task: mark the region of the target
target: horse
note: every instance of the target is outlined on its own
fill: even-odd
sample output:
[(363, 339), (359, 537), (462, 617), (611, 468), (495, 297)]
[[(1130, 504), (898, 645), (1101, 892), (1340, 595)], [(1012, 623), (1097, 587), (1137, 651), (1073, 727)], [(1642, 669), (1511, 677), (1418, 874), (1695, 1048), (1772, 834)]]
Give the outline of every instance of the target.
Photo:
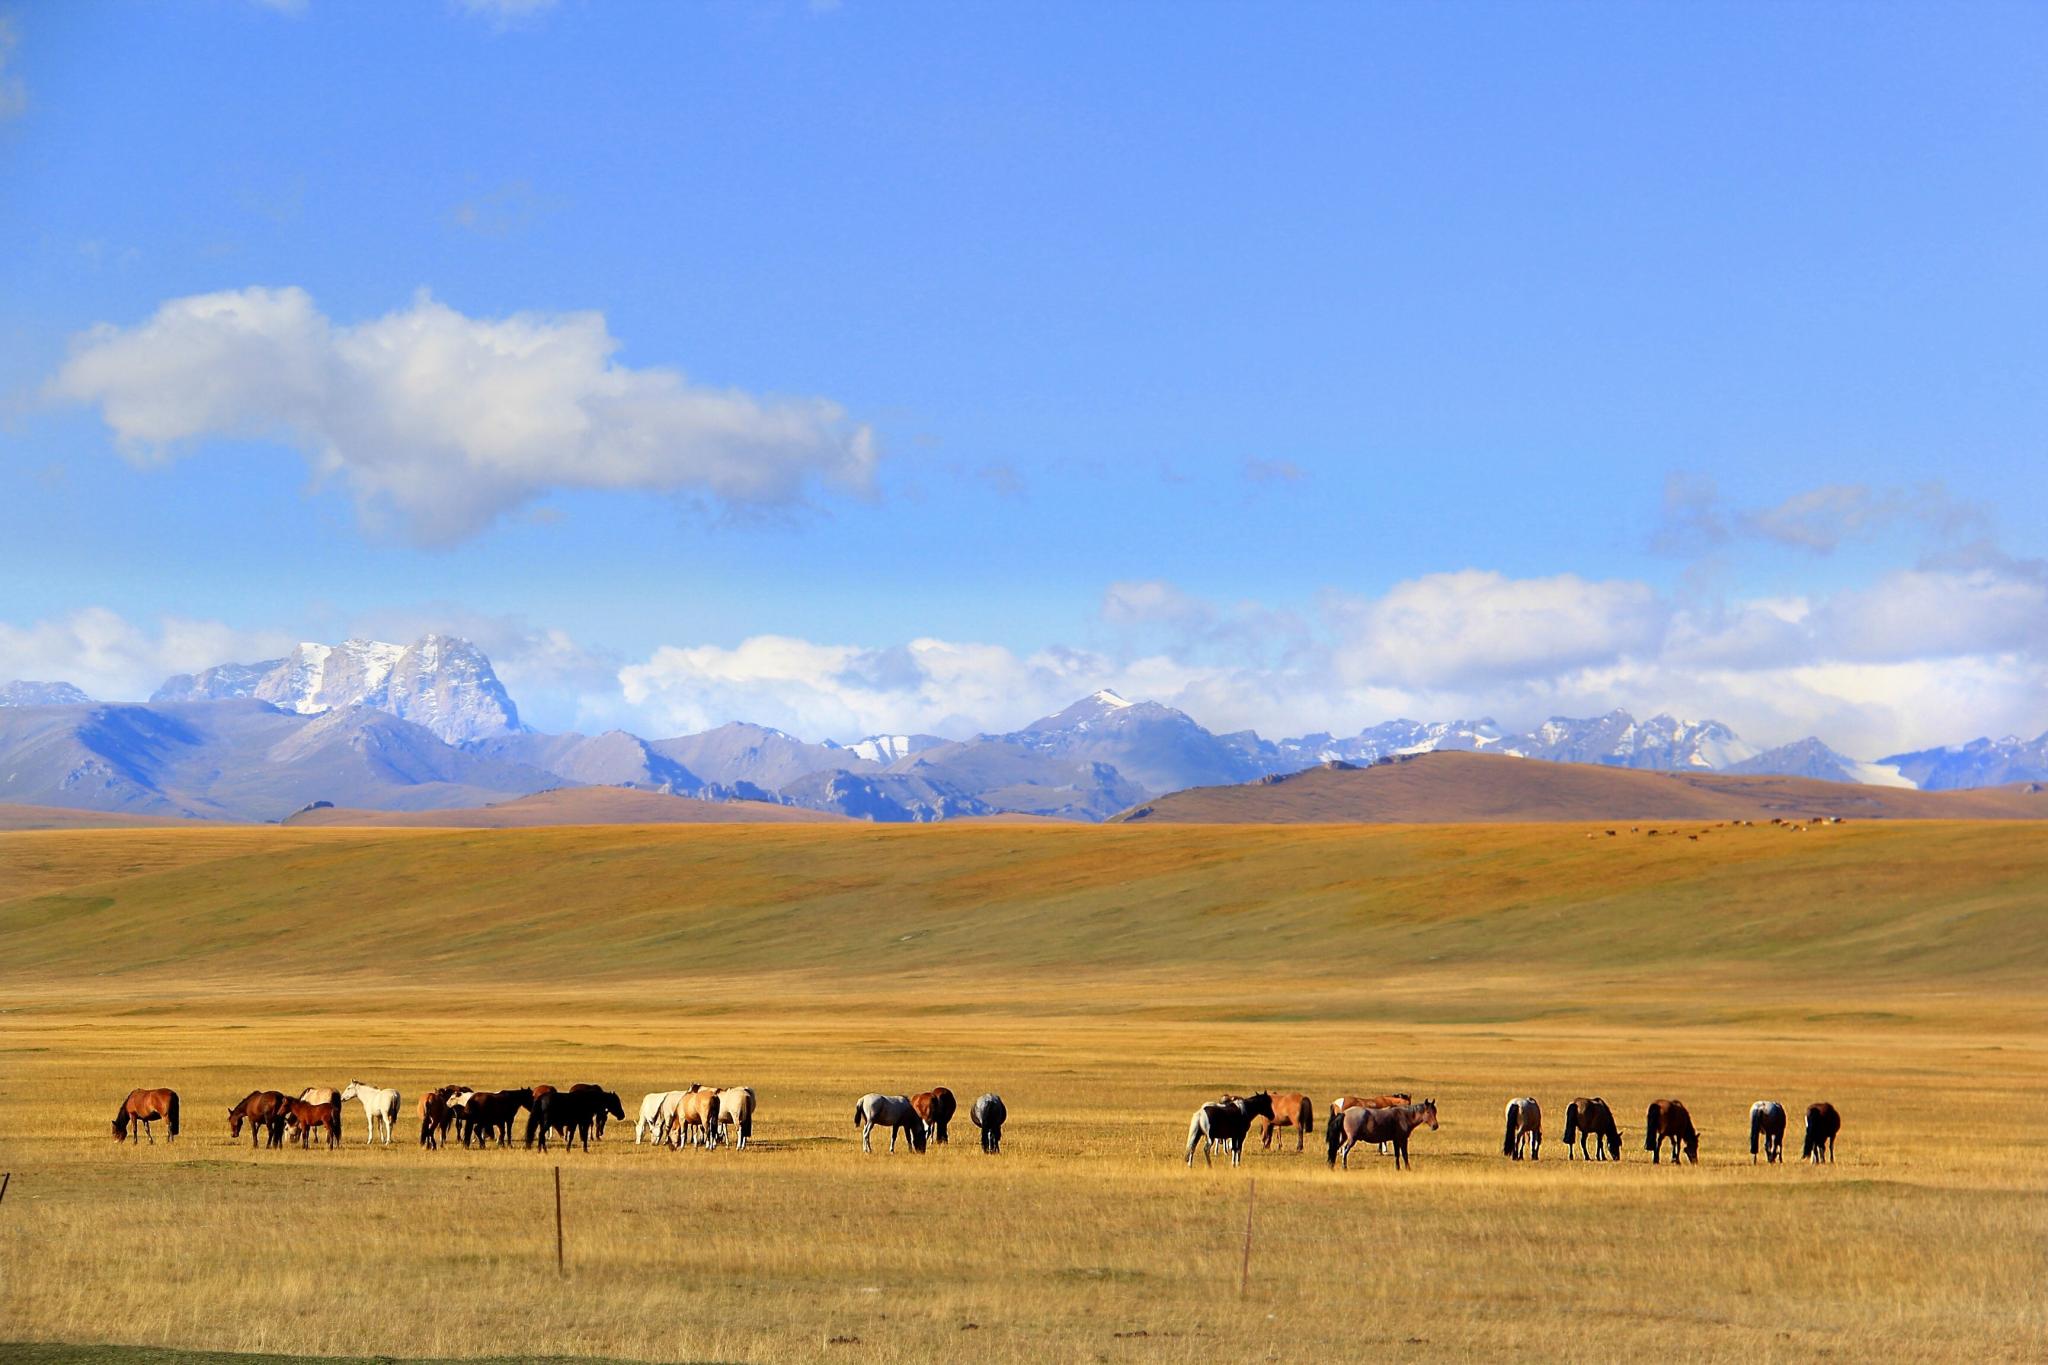
[(945, 1145), (949, 1139), (949, 1122), (957, 1111), (957, 1102), (952, 1092), (943, 1085), (911, 1097), (911, 1102), (930, 1133), (932, 1142), (937, 1145)]
[(366, 1142), (375, 1142), (377, 1125), (382, 1121), (385, 1145), (392, 1143), (392, 1128), (400, 1110), (401, 1094), (397, 1089), (381, 1089), (352, 1079), (340, 1093), (339, 1100), (357, 1099), (364, 1110), (367, 1125)]
[(1677, 1164), (1682, 1145), (1687, 1161), (1696, 1165), (1699, 1139), (1686, 1106), (1675, 1098), (1651, 1102), (1646, 1113), (1645, 1148), (1653, 1154), (1653, 1164), (1660, 1162), (1663, 1144), (1670, 1143), (1672, 1164)]
[(301, 1101), (317, 1105), (332, 1103), (336, 1105), (336, 1120), (335, 1137), (340, 1137), (340, 1093), (331, 1087), (311, 1086), (303, 1089), (299, 1097)]
[(1408, 1152), (1410, 1134), (1425, 1122), (1433, 1131), (1439, 1127), (1436, 1103), (1432, 1098), (1418, 1102), (1385, 1107), (1356, 1106), (1330, 1118), (1326, 1131), (1328, 1163), (1335, 1168), (1341, 1159), (1346, 1170), (1350, 1151), (1361, 1141), (1392, 1144), (1396, 1170), (1413, 1167)]
[[(1341, 1095), (1331, 1103), (1330, 1113), (1333, 1118), (1342, 1116), (1347, 1110), (1355, 1108), (1389, 1108), (1412, 1101), (1413, 1096), (1405, 1091), (1369, 1097), (1362, 1097), (1351, 1095)], [(1376, 1145), (1379, 1154), (1386, 1154), (1388, 1144), (1381, 1142)]]
[(1531, 1096), (1509, 1101), (1506, 1107), (1506, 1122), (1502, 1152), (1515, 1160), (1522, 1160), (1526, 1148), (1529, 1161), (1539, 1160), (1542, 1137), (1541, 1109), (1538, 1101)]
[(527, 1096), (531, 1110), (525, 1133), (525, 1145), (547, 1151), (549, 1132), (562, 1135), (565, 1148), (580, 1140), (584, 1151), (588, 1152), (591, 1133), (601, 1114), (624, 1119), (623, 1105), (616, 1093), (593, 1087), (589, 1090), (579, 1089), (552, 1092), (532, 1101), (529, 1092), (517, 1092)]
[[(455, 1108), (458, 1130), (466, 1148), (474, 1138), (477, 1146), (486, 1148), (494, 1138), (500, 1147), (511, 1147), (513, 1138), (513, 1127), (519, 1111), (537, 1108), (531, 1092), (527, 1088), (501, 1091), (472, 1093)], [(529, 1120), (527, 1145), (531, 1145), (532, 1128)]]
[(1000, 1095), (992, 1092), (976, 1098), (970, 1110), (970, 1119), (981, 1132), (981, 1145), (984, 1153), (995, 1154), (1000, 1152), (1003, 1125), (1008, 1117), (1006, 1107)]
[(421, 1121), (419, 1143), (423, 1148), (436, 1149), (444, 1142), (452, 1117), (448, 1100), (453, 1087), (443, 1087), (421, 1095), (417, 1103), (417, 1112)]
[(1304, 1150), (1306, 1129), (1313, 1125), (1314, 1107), (1309, 1097), (1301, 1093), (1287, 1092), (1271, 1095), (1273, 1116), (1266, 1121), (1261, 1132), (1261, 1148), (1271, 1148), (1274, 1133), (1277, 1128), (1292, 1127), (1297, 1128), (1297, 1152)]
[(175, 1141), (180, 1129), (179, 1098), (175, 1091), (165, 1088), (144, 1089), (139, 1087), (128, 1094), (112, 1121), (112, 1135), (115, 1141), (131, 1140), (130, 1123), (139, 1123), (150, 1144), (154, 1146), (153, 1123), (159, 1119), (167, 1121), (167, 1141)]
[[(1579, 1097), (1572, 1100), (1565, 1114), (1564, 1138), (1570, 1159), (1584, 1156), (1592, 1160), (1621, 1160), (1621, 1134), (1607, 1101), (1598, 1097)], [(1589, 1138), (1594, 1144), (1590, 1153), (1586, 1149)]]
[(713, 1132), (717, 1125), (719, 1088), (694, 1084), (689, 1090), (682, 1092), (669, 1131), (669, 1142), (677, 1150), (692, 1140), (691, 1135), (694, 1130), (696, 1145), (708, 1148), (712, 1145)]
[(297, 1135), (302, 1148), (309, 1148), (313, 1129), (325, 1128), (328, 1147), (335, 1148), (341, 1145), (342, 1123), (342, 1105), (338, 1097), (321, 1103), (290, 1099), (284, 1101), (284, 1121), (288, 1133)]
[(1841, 1117), (1833, 1105), (1826, 1102), (1815, 1102), (1806, 1111), (1802, 1160), (1833, 1163), (1835, 1139), (1841, 1128)]
[[(1194, 1151), (1206, 1141), (1210, 1143), (1223, 1142), (1229, 1144), (1232, 1167), (1241, 1164), (1244, 1142), (1254, 1118), (1262, 1117), (1271, 1120), (1274, 1116), (1272, 1098), (1268, 1092), (1259, 1092), (1246, 1097), (1227, 1099), (1201, 1106), (1191, 1118), (1184, 1162), (1191, 1168)], [(1213, 1164), (1210, 1152), (1204, 1147), (1205, 1166)]]
[(890, 1152), (894, 1152), (899, 1131), (907, 1135), (909, 1148), (914, 1153), (923, 1154), (927, 1148), (928, 1130), (909, 1097), (870, 1092), (857, 1101), (853, 1117), (854, 1124), (862, 1129), (862, 1150), (871, 1153), (871, 1135), (876, 1127), (886, 1125), (890, 1130)]
[(717, 1132), (721, 1140), (727, 1127), (737, 1128), (736, 1149), (744, 1150), (750, 1140), (756, 1100), (752, 1087), (728, 1087), (718, 1090), (715, 1116)]
[(277, 1091), (255, 1091), (227, 1111), (231, 1140), (238, 1137), (245, 1122), (250, 1126), (252, 1150), (257, 1146), (259, 1135), (268, 1139), (264, 1145), (272, 1148), (282, 1145), (285, 1122), (285, 1105), (287, 1097)]
[[(612, 1093), (593, 1083), (579, 1083), (571, 1086), (567, 1093), (574, 1094), (595, 1095), (602, 1099)], [(596, 1138), (601, 1140), (604, 1135), (607, 1120), (612, 1110), (601, 1102), (594, 1116)], [(623, 1120), (623, 1109), (620, 1105), (618, 1116)], [(536, 1101), (542, 1096), (534, 1092), (533, 1097)], [(552, 1093), (550, 1086), (547, 1090)], [(537, 1087), (536, 1092), (542, 1089)]]
[(1750, 1111), (1750, 1149), (1752, 1156), (1752, 1165), (1756, 1164), (1760, 1149), (1766, 1165), (1781, 1162), (1787, 1116), (1782, 1104), (1774, 1100), (1761, 1100), (1754, 1103)]
[(666, 1136), (667, 1123), (664, 1119), (664, 1108), (671, 1117), (674, 1111), (674, 1102), (670, 1097), (680, 1097), (681, 1091), (648, 1092), (643, 1098), (635, 1128), (635, 1145), (639, 1145), (644, 1134), (654, 1143), (660, 1143)]

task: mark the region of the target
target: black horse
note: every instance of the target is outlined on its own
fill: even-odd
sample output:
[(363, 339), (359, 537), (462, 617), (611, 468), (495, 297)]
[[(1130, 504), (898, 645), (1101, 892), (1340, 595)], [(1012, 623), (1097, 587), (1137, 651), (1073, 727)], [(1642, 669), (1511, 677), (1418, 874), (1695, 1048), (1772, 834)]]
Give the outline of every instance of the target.
[(588, 1152), (591, 1133), (604, 1117), (625, 1118), (622, 1103), (617, 1093), (594, 1088), (586, 1090), (579, 1087), (566, 1092), (555, 1092), (542, 1096), (533, 1106), (525, 1131), (525, 1145), (546, 1151), (549, 1133), (559, 1134), (570, 1147), (580, 1139), (584, 1151)]
[(981, 1132), (981, 1144), (983, 1152), (992, 1154), (1000, 1152), (1003, 1126), (1007, 1118), (1006, 1105), (999, 1094), (987, 1093), (978, 1098), (971, 1108), (970, 1119)]
[(459, 1135), (464, 1146), (470, 1146), (473, 1138), (478, 1147), (488, 1146), (494, 1138), (499, 1146), (511, 1147), (513, 1125), (519, 1110), (532, 1108), (533, 1094), (529, 1089), (513, 1089), (504, 1091), (475, 1093), (455, 1114)]
[(1826, 1102), (1816, 1102), (1806, 1112), (1802, 1159), (1816, 1162), (1833, 1162), (1835, 1139), (1841, 1128), (1841, 1117), (1833, 1105)]
[[(1609, 1105), (1600, 1097), (1580, 1097), (1574, 1099), (1567, 1109), (1564, 1122), (1564, 1140), (1570, 1159), (1609, 1160), (1619, 1161), (1621, 1157), (1621, 1134)], [(1590, 1139), (1592, 1144), (1591, 1151), (1586, 1147)]]

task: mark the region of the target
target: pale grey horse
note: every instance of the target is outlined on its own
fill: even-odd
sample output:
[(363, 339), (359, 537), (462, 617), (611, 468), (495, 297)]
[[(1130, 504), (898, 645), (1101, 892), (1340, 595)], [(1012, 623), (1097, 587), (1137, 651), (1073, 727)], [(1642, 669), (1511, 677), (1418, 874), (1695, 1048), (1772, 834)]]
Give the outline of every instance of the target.
[(926, 1148), (927, 1130), (908, 1097), (903, 1095), (885, 1095), (871, 1092), (858, 1100), (854, 1114), (854, 1124), (862, 1128), (863, 1152), (871, 1152), (871, 1134), (877, 1126), (887, 1125), (890, 1130), (890, 1152), (894, 1151), (899, 1130), (907, 1134), (911, 1151), (922, 1154)]
[(1000, 1152), (1003, 1127), (1007, 1118), (1006, 1106), (1001, 1096), (993, 1092), (984, 1094), (975, 1100), (970, 1111), (971, 1120), (981, 1133), (982, 1151), (993, 1154)]

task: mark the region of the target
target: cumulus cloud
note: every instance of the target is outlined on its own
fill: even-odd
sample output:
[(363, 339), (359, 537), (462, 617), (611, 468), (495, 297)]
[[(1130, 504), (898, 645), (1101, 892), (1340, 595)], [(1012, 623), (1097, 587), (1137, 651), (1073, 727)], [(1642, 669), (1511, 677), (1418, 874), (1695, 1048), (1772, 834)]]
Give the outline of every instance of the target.
[(304, 290), (252, 288), (172, 300), (133, 328), (102, 325), (81, 336), (49, 389), (56, 398), (96, 405), (126, 455), (141, 464), (173, 459), (187, 443), (215, 436), (278, 440), (302, 450), (320, 478), (340, 481), (352, 494), (365, 525), (395, 529), (420, 543), (445, 544), (473, 535), (510, 510), (557, 489), (585, 489), (692, 495), (740, 508), (788, 507), (825, 488), (868, 490), (877, 456), (873, 434), (826, 398), (769, 398), (693, 384), (674, 369), (625, 367), (612, 359), (619, 345), (597, 313), (472, 318), (421, 293), (404, 309), (353, 325), (332, 323)]
[(0, 621), (0, 679), (73, 683), (98, 700), (123, 701), (143, 699), (172, 674), (193, 672), (228, 660), (246, 661), (278, 656), (290, 650), (294, 639), (281, 633), (237, 630), (218, 622), (166, 617), (146, 629), (103, 607), (88, 607), (62, 617), (20, 625)]

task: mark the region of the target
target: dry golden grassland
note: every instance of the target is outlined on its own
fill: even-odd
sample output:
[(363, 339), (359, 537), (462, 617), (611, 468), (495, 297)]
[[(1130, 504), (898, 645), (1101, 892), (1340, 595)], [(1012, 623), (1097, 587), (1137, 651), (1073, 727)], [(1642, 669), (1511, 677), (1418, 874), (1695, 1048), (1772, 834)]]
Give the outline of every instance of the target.
[[(582, 1355), (657, 1360), (1295, 1360), (1323, 1355), (2039, 1359), (2048, 1353), (2048, 830), (1964, 824), (1732, 831), (1655, 844), (1564, 828), (1064, 829), (617, 828), (520, 831), (131, 830), (0, 835), (0, 1164), (15, 1180), (0, 1208), (0, 1339), (354, 1356)], [(651, 1151), (618, 1125), (590, 1155), (368, 1147), (353, 1107), (344, 1151), (254, 1151), (227, 1141), (223, 1110), (246, 1092), (355, 1078), (403, 1089), (600, 1081), (626, 1097), (693, 1081), (754, 1084), (762, 1104), (752, 1151)], [(1181, 1165), (1188, 1113), (1205, 1097), (1261, 1086), (1434, 1094), (1444, 1127), (1416, 1135), (1412, 1173), (1360, 1151), (1347, 1174), (1285, 1138), (1238, 1169)], [(963, 1115), (950, 1148), (863, 1156), (850, 1114), (859, 1093), (943, 1085), (1008, 1098), (1007, 1153), (986, 1159)], [(1745, 1113), (1767, 1095), (1793, 1111), (1826, 1097), (1846, 1115), (1836, 1167), (1751, 1168)], [(177, 1145), (115, 1147), (106, 1126), (121, 1095), (143, 1083), (181, 1091), (187, 1131)], [(1558, 1131), (1565, 1100), (1594, 1092), (1612, 1101), (1627, 1132), (1621, 1166), (1567, 1163)], [(1651, 1167), (1639, 1143), (1643, 1107), (1664, 1094), (1685, 1098), (1705, 1134), (1698, 1168)], [(1524, 1092), (1543, 1099), (1550, 1141), (1536, 1166), (1500, 1157), (1502, 1104)], [(555, 1273), (551, 1170), (565, 1182), (568, 1276)], [(1249, 1289), (1238, 1291), (1251, 1180), (1258, 1182)]]

